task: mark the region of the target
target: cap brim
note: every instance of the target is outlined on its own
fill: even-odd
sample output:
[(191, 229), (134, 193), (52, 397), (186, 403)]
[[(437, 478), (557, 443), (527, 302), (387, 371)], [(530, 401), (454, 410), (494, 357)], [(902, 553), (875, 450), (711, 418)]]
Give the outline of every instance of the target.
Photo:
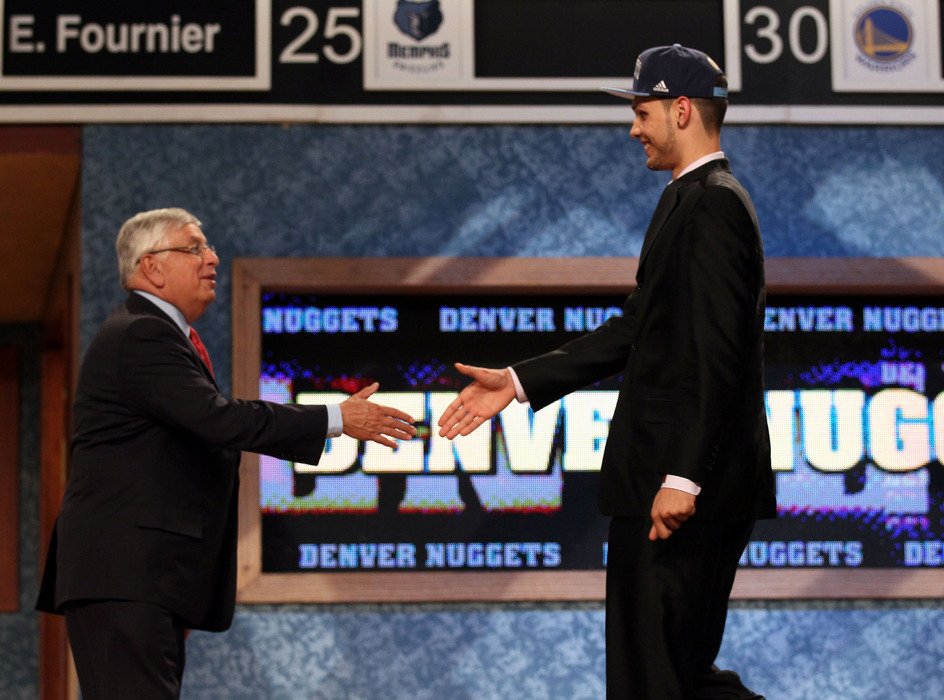
[(600, 90), (624, 99), (632, 99), (637, 96), (649, 96), (649, 93), (636, 92), (619, 88), (607, 87), (601, 87)]

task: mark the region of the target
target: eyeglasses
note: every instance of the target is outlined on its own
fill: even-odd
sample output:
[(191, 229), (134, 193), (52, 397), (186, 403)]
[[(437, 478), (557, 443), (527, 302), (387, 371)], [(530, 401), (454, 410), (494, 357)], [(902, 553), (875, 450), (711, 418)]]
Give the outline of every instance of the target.
[(181, 247), (172, 247), (147, 251), (140, 256), (136, 262), (136, 265), (146, 255), (151, 255), (166, 252), (176, 252), (187, 253), (202, 259), (204, 252), (209, 251), (216, 254), (215, 246), (205, 243), (199, 243), (191, 246)]

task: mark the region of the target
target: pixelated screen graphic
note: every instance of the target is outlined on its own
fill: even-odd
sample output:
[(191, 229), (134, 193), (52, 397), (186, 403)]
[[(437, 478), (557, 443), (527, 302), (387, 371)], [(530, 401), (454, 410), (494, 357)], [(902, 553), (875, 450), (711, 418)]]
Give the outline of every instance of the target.
[[(401, 408), (418, 419), (419, 435), (395, 450), (342, 437), (333, 439), (317, 466), (259, 457), (262, 572), (443, 571), (599, 570), (605, 568), (607, 520), (597, 510), (597, 475), (621, 378), (616, 375), (575, 392), (536, 413), (516, 402), (480, 430), (453, 442), (438, 437), (436, 420), (468, 380), (452, 366), (455, 361), (497, 368), (554, 348), (622, 312), (623, 295), (470, 292), (441, 294), (363, 293), (302, 294), (261, 292), (261, 364), (258, 377), (260, 398), (283, 402), (336, 403), (370, 383), (380, 382), (376, 401)], [(910, 569), (941, 566), (944, 531), (944, 477), (936, 446), (944, 443), (944, 311), (938, 297), (890, 295), (770, 295), (765, 323), (767, 407), (780, 517), (759, 523), (740, 563), (744, 569)]]

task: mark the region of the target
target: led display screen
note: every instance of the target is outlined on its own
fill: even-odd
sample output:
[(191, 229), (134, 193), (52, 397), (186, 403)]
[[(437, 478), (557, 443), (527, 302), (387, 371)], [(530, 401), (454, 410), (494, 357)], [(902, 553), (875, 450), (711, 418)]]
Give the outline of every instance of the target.
[[(452, 367), (455, 360), (496, 368), (553, 348), (621, 313), (622, 299), (614, 296), (501, 294), (363, 295), (264, 293), (261, 302), (262, 363), (259, 375), (259, 397), (285, 402), (332, 403), (377, 380), (381, 386), (375, 400), (405, 410), (417, 419), (421, 434), (394, 450), (344, 437), (332, 439), (319, 465), (293, 464), (266, 457), (260, 459), (260, 508), (263, 514), (263, 571), (365, 569), (602, 568), (606, 557), (606, 520), (596, 513), (596, 479), (621, 377), (615, 376), (578, 391), (537, 412), (515, 402), (489, 425), (453, 442), (437, 436), (436, 421), (467, 380)], [(760, 523), (741, 563), (749, 567), (892, 567), (933, 565), (942, 561), (944, 478), (935, 447), (944, 433), (944, 372), (944, 305), (932, 298), (806, 296), (773, 296), (769, 300), (766, 322), (766, 397), (779, 509), (778, 520)]]

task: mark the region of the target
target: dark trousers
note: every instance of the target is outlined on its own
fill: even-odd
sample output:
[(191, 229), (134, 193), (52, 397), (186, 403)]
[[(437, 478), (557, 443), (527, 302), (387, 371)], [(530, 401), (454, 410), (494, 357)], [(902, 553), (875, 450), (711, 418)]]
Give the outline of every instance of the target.
[(612, 519), (608, 547), (606, 599), (606, 667), (608, 700), (703, 700), (727, 698), (762, 698), (745, 687), (735, 672), (719, 670), (713, 663), (722, 643), (729, 597), (741, 554), (748, 541), (754, 522), (724, 523), (686, 522), (666, 540), (648, 541), (650, 521), (642, 516)]
[(65, 615), (68, 635), (74, 658), (83, 700), (179, 700), (185, 661), (185, 629), (168, 610), (153, 604), (131, 601), (76, 601), (66, 606)]

